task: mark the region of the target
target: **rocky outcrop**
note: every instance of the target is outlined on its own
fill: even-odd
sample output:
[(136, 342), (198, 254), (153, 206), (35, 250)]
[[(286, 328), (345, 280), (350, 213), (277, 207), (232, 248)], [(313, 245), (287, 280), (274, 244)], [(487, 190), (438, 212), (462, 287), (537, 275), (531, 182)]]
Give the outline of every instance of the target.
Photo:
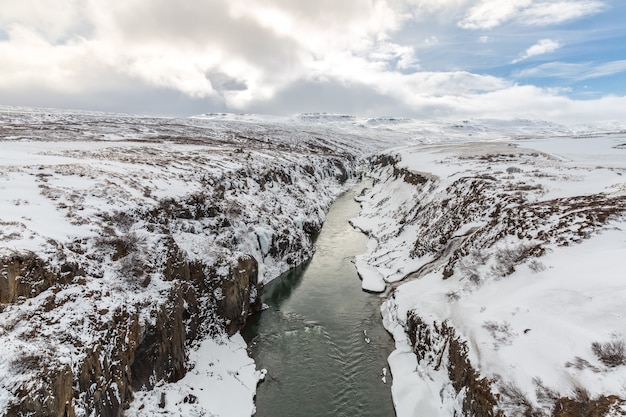
[[(186, 200), (163, 200), (158, 208), (134, 212), (101, 214), (98, 220), (106, 225), (105, 235), (95, 238), (92, 252), (84, 241), (70, 246), (72, 262), (66, 261), (63, 245), (54, 243), (64, 260), (49, 262), (32, 253), (16, 254), (3, 258), (0, 267), (0, 301), (5, 307), (12, 306), (14, 312), (29, 299), (42, 305), (42, 310), (51, 317), (66, 304), (80, 300), (94, 307), (93, 312), (80, 319), (81, 329), (58, 329), (78, 361), (69, 366), (56, 359), (47, 358), (45, 353), (30, 361), (28, 373), (23, 375), (24, 382), (11, 389), (14, 398), (4, 416), (10, 417), (23, 415), (61, 417), (88, 415), (99, 417), (121, 417), (138, 389), (151, 389), (158, 381), (175, 382), (187, 373), (187, 350), (197, 339), (220, 333), (234, 334), (244, 326), (249, 315), (260, 309), (261, 279), (259, 275), (259, 262), (255, 256), (238, 251), (241, 237), (231, 234), (229, 240), (219, 241), (218, 256), (209, 260), (189, 256), (173, 236), (178, 232), (176, 222), (204, 222), (208, 225), (202, 233), (228, 236), (233, 224), (255, 220), (241, 206), (235, 207), (233, 194), (241, 190), (225, 180), (223, 190), (218, 184), (206, 192), (193, 195)], [(265, 250), (262, 258), (294, 266), (306, 259), (312, 252), (311, 235), (319, 231), (322, 219), (318, 205), (307, 205), (303, 198), (297, 202), (313, 214), (298, 224), (273, 231), (270, 239), (262, 243), (258, 234), (250, 233), (251, 244)], [(150, 302), (152, 310), (146, 311), (147, 302), (134, 301), (126, 304), (111, 304), (113, 292), (128, 288), (139, 293), (153, 289), (155, 279), (162, 288), (160, 299)], [(338, 181), (345, 181), (350, 172), (348, 167), (340, 169), (335, 160), (323, 168)], [(266, 189), (272, 187), (271, 182), (292, 182), (287, 172), (264, 175)], [(112, 270), (117, 274), (116, 287), (108, 289), (101, 283)], [(83, 330), (94, 334), (95, 339), (86, 345), (80, 335)], [(153, 232), (156, 236), (158, 252), (145, 236)], [(132, 230), (138, 222), (148, 223), (140, 234)], [(311, 167), (311, 176), (323, 178), (319, 171)], [(60, 320), (51, 318), (46, 321), (55, 324)], [(107, 307), (97, 306), (106, 300)], [(242, 173), (241, 183), (248, 181)], [(214, 193), (224, 194), (220, 200)], [(79, 266), (82, 258), (86, 268)], [(230, 192), (229, 202), (223, 201)]]
[(260, 295), (261, 291), (258, 279), (258, 263), (252, 256), (246, 256), (238, 259), (236, 264), (231, 269), (231, 273), (220, 282), (214, 293), (217, 293), (217, 315), (225, 320), (226, 330), (230, 336), (240, 330), (246, 322), (248, 316), (254, 312), (259, 311), (261, 306), (261, 300)]
[(40, 375), (42, 383), (34, 390), (29, 389), (29, 387), (22, 387), (18, 394), (22, 400), (19, 404), (15, 404), (11, 405), (4, 416), (11, 417), (35, 416), (56, 417), (75, 417), (76, 415), (72, 403), (74, 395), (74, 391), (73, 384), (74, 380), (72, 372), (68, 365), (64, 368), (52, 371), (48, 370), (44, 367)]
[[(403, 372), (422, 382), (433, 395), (431, 406), (441, 406), (441, 415), (470, 416), (590, 416), (623, 415), (623, 393), (611, 379), (618, 375), (610, 367), (623, 366), (623, 346), (618, 360), (600, 363), (581, 345), (589, 343), (581, 336), (547, 340), (554, 327), (546, 323), (565, 323), (573, 314), (554, 315), (541, 287), (549, 281), (554, 283), (550, 290), (557, 297), (563, 294), (576, 294), (582, 300), (576, 309), (595, 313), (602, 302), (586, 300), (588, 280), (594, 280), (593, 274), (574, 278), (559, 256), (578, 244), (585, 244), (592, 238), (602, 243), (601, 234), (622, 228), (626, 207), (623, 183), (613, 177), (611, 168), (599, 166), (596, 170), (607, 169), (606, 178), (616, 184), (577, 191), (574, 182), (585, 181), (590, 170), (563, 165), (549, 155), (505, 144), (476, 144), (457, 146), (408, 147), (400, 151), (395, 150), (372, 159), (371, 174), (374, 178), (373, 189), (361, 197), (363, 212), (355, 224), (367, 231), (376, 244), (364, 258), (390, 284), (389, 297), (382, 308), (386, 325), (397, 341), (399, 356), (406, 351), (408, 342), (418, 362), (416, 370), (397, 369), (400, 381)], [(546, 360), (541, 351), (563, 352), (567, 343), (576, 344), (579, 366), (574, 372), (566, 358), (527, 372), (525, 365)], [(611, 306), (613, 286), (619, 287), (619, 276), (610, 270), (608, 279), (592, 289)], [(594, 320), (585, 321), (577, 315), (571, 324), (581, 335), (592, 330)], [(612, 382), (596, 383), (593, 395), (577, 389), (593, 386), (594, 377)], [(544, 384), (560, 366), (568, 380), (554, 378)], [(431, 167), (434, 174), (422, 174), (416, 169)], [(618, 301), (611, 311), (622, 317)], [(538, 328), (544, 340), (529, 343), (530, 338), (538, 338)], [(610, 250), (604, 248), (597, 252), (601, 256)], [(406, 386), (396, 390), (405, 396)], [(416, 281), (403, 286), (401, 280)]]
[(78, 381), (78, 388), (75, 392), (76, 403), (81, 404), (82, 408), (104, 417), (115, 417), (120, 416), (123, 409), (132, 398), (132, 377), (131, 367), (138, 344), (138, 339), (141, 332), (137, 314), (124, 309), (120, 309), (113, 314), (113, 319), (106, 330), (106, 338), (101, 341), (94, 346), (86, 349), (85, 358), (79, 368), (79, 373), (75, 377)]
[(67, 284), (77, 275), (83, 274), (78, 266), (67, 264), (63, 265), (58, 271), (51, 267), (43, 260), (32, 252), (23, 252), (21, 253), (15, 253), (11, 255), (0, 259), (0, 303), (5, 304), (13, 303), (17, 302), (19, 298), (26, 299), (35, 297), (47, 289), (56, 284)]
[[(83, 360), (73, 372), (70, 366), (61, 367), (45, 363), (46, 359), (42, 356), (27, 358), (15, 366), (29, 367), (29, 371), (36, 371), (37, 389), (31, 390), (27, 384), (19, 388), (15, 395), (21, 400), (14, 403), (7, 412), (6, 417), (29, 415), (37, 416), (74, 417), (76, 405), (89, 414), (105, 417), (119, 417), (132, 399), (134, 390), (150, 388), (158, 381), (175, 382), (186, 374), (186, 347), (201, 334), (205, 335), (211, 326), (205, 326), (203, 331), (199, 331), (201, 319), (209, 321), (219, 319), (214, 325), (223, 326), (229, 334), (233, 334), (243, 326), (248, 316), (260, 308), (260, 286), (258, 282), (258, 264), (253, 257), (243, 256), (234, 263), (228, 276), (221, 279), (203, 274), (212, 268), (168, 258), (168, 265), (177, 272), (171, 274), (178, 277), (167, 298), (153, 314), (153, 322), (140, 325), (138, 306), (121, 307), (112, 314), (112, 320), (106, 323), (93, 323), (99, 326), (103, 336), (96, 345), (84, 348)], [(198, 299), (201, 294), (206, 299), (204, 307), (199, 305)]]
[(578, 395), (574, 398), (567, 397), (561, 398), (557, 401), (553, 412), (552, 417), (602, 417), (614, 415), (623, 415), (618, 411), (618, 407), (624, 405), (624, 401), (616, 396), (602, 396), (594, 400), (590, 399), (586, 393), (577, 393)]
[(463, 399), (461, 408), (464, 416), (469, 417), (504, 417), (503, 413), (497, 410), (498, 399), (492, 391), (492, 381), (484, 377), (473, 367), (468, 357), (468, 348), (466, 342), (461, 339), (447, 322), (439, 323), (426, 323), (417, 313), (411, 312), (407, 318), (406, 329), (415, 353), (420, 363), (435, 370), (447, 369), (448, 377), (457, 395), (461, 395)]
[[(201, 339), (234, 334), (244, 325), (249, 315), (260, 308), (261, 284), (310, 258), (314, 249), (311, 237), (320, 230), (325, 213), (345, 181), (354, 177), (358, 157), (365, 153), (353, 140), (324, 129), (296, 128), (287, 125), (180, 120), (173, 125), (161, 119), (143, 120), (132, 118), (108, 126), (120, 140), (103, 142), (96, 146), (73, 146), (77, 140), (96, 140), (105, 121), (86, 122), (80, 114), (59, 123), (73, 133), (67, 137), (36, 122), (42, 157), (31, 165), (26, 149), (21, 166), (2, 167), (2, 180), (11, 185), (15, 174), (33, 180), (6, 204), (46, 206), (46, 210), (29, 210), (28, 222), (18, 213), (0, 221), (0, 344), (7, 359), (0, 366), (0, 417), (10, 408), (12, 414), (121, 417), (136, 390), (178, 380), (187, 373), (187, 352)], [(47, 147), (51, 137), (68, 145)], [(23, 124), (25, 138), (36, 132)]]

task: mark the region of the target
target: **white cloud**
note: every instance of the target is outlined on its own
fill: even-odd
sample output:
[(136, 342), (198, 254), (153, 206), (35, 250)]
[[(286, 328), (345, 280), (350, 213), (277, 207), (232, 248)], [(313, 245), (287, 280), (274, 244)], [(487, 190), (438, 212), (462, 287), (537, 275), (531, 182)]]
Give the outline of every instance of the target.
[(626, 97), (620, 97), (610, 96), (592, 100), (574, 100), (562, 95), (557, 91), (530, 86), (522, 86), (516, 85), (485, 93), (459, 96), (458, 95), (434, 97), (419, 96), (414, 98), (412, 102), (414, 112), (425, 117), (462, 118), (499, 118), (503, 119), (522, 118), (541, 120), (547, 120), (564, 123), (599, 122), (622, 120), (626, 119)]
[[(90, 74), (111, 73), (106, 79), (130, 78), (147, 85), (177, 90), (191, 97), (219, 97), (231, 107), (243, 108), (252, 101), (267, 99), (286, 86), (315, 72), (315, 63), (339, 54), (368, 57), (383, 71), (398, 69), (409, 70), (417, 68), (417, 61), (412, 48), (391, 42), (389, 34), (398, 29), (406, 17), (382, 0), (364, 3), (360, 0), (321, 0), (314, 3), (302, 0), (183, 0), (173, 3), (168, 0), (112, 0), (107, 2), (70, 0), (26, 0), (18, 2), (0, 0), (0, 26), (7, 34), (8, 40), (0, 41), (0, 86), (41, 85), (57, 90), (98, 90), (102, 85)], [(216, 75), (227, 75), (233, 82), (213, 84)], [(360, 76), (356, 68), (353, 77)]]
[(471, 8), (465, 18), (458, 25), (465, 29), (492, 29), (516, 17), (522, 9), (531, 6), (533, 0), (511, 0), (507, 1), (491, 0), (483, 0), (477, 5)]
[(542, 39), (532, 46), (527, 49), (520, 57), (511, 62), (515, 64), (532, 57), (548, 54), (553, 52), (562, 47), (561, 43), (557, 41), (549, 39)]
[(460, 27), (466, 29), (492, 29), (509, 22), (514, 21), (527, 25), (550, 25), (578, 19), (595, 14), (605, 10), (606, 6), (604, 1), (594, 0), (541, 1), (533, 0), (510, 0), (506, 1), (494, 0), (483, 0), (478, 4), (473, 6), (459, 23)]
[(466, 103), (472, 107), (465, 109), (475, 116), (482, 117), (489, 114), (489, 117), (504, 118), (521, 117), (542, 120), (549, 120), (567, 123), (579, 123), (583, 121), (593, 121), (597, 122), (617, 120), (623, 120), (626, 116), (626, 97), (609, 96), (593, 100), (574, 100), (562, 95), (557, 91), (530, 86), (516, 86), (489, 93), (471, 99)]
[(516, 78), (538, 78), (553, 77), (569, 79), (579, 81), (607, 76), (616, 74), (626, 72), (626, 60), (618, 60), (600, 64), (591, 62), (579, 63), (573, 63), (555, 62), (547, 63), (517, 71), (512, 75)]
[(83, 3), (79, 0), (22, 0), (18, 1), (6, 0), (0, 0), (0, 28), (17, 26), (35, 28), (37, 32), (54, 43), (65, 40), (68, 35), (88, 32), (89, 24), (82, 16), (84, 9)]
[(549, 1), (537, 3), (530, 7), (522, 11), (520, 19), (523, 23), (530, 25), (548, 25), (561, 23), (578, 19), (593, 15), (605, 10), (606, 7), (603, 1), (590, 0), (592, 1)]

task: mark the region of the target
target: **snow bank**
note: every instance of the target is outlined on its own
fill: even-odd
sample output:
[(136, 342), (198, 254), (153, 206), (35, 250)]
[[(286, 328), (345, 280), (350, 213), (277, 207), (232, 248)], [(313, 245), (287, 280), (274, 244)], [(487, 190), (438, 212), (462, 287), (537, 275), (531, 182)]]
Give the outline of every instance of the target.
[(137, 393), (135, 399), (126, 413), (137, 417), (161, 415), (188, 417), (209, 415), (217, 417), (240, 416), (249, 416), (255, 413), (254, 398), (257, 384), (265, 377), (265, 370), (256, 370), (254, 361), (248, 356), (245, 342), (239, 333), (231, 337), (218, 340), (206, 339), (190, 350), (189, 359), (191, 367), (184, 378), (174, 383), (161, 382), (152, 391), (141, 391)]
[[(489, 238), (489, 204), (463, 207), (463, 219), (452, 220), (438, 214), (474, 192), (493, 202), (483, 182), (501, 178), (507, 203), (497, 210), (510, 210), (520, 190), (528, 203), (568, 197), (583, 186), (586, 196), (602, 191), (606, 199), (593, 202), (598, 207), (624, 193), (623, 137), (612, 135), (601, 144), (605, 156), (595, 163), (578, 145), (570, 152), (554, 152), (570, 143), (542, 142), (527, 151), (499, 142), (506, 138), (581, 135), (597, 132), (594, 127), (573, 128), (536, 121), (427, 121), (403, 119), (369, 119), (320, 114), (281, 118), (219, 114), (177, 119), (52, 110), (0, 107), (0, 256), (3, 260), (2, 279), (19, 276), (33, 292), (8, 291), (10, 300), (0, 306), (0, 413), (18, 402), (17, 394), (45, 392), (44, 368), (58, 376), (74, 375), (64, 383), (66, 397), (80, 417), (91, 414), (96, 391), (111, 404), (130, 407), (138, 415), (166, 413), (232, 415), (250, 415), (255, 386), (262, 374), (254, 369), (238, 335), (226, 340), (215, 307), (225, 294), (218, 291), (187, 298), (179, 311), (185, 335), (197, 334), (201, 342), (187, 346), (194, 369), (175, 384), (152, 380), (156, 390), (136, 392), (137, 401), (128, 405), (123, 391), (132, 389), (110, 380), (74, 391), (79, 376), (98, 369), (128, 376), (131, 346), (160, 324), (157, 317), (168, 317), (168, 298), (190, 289), (180, 285), (184, 274), (204, 277), (189, 285), (201, 288), (207, 277), (222, 284), (242, 256), (253, 256), (258, 262), (260, 280), (266, 282), (312, 255), (314, 248), (309, 237), (321, 227), (326, 209), (355, 175), (361, 159), (393, 148), (373, 163), (374, 187), (360, 199), (364, 210), (353, 223), (371, 236), (368, 253), (356, 260), (366, 290), (378, 292), (408, 276), (422, 276), (421, 296), (411, 291), (413, 282), (396, 293), (397, 302), (386, 304), (385, 322), (399, 344), (390, 361), (394, 372), (394, 396), (400, 416), (420, 409), (431, 415), (443, 404), (431, 399), (442, 391), (449, 411), (461, 405), (448, 386), (440, 391), (446, 373), (422, 367), (412, 353), (404, 328), (407, 313), (416, 308), (416, 299), (431, 315), (431, 320), (458, 320), (459, 333), (470, 342), (472, 359), (483, 372), (528, 382), (517, 372), (503, 370), (480, 355), (484, 352), (501, 355), (544, 333), (537, 315), (550, 304), (524, 292), (526, 286), (514, 282), (536, 282), (535, 288), (554, 295), (559, 289), (540, 285), (555, 270), (570, 261), (559, 258), (527, 266), (529, 276), (495, 277), (492, 270), (497, 249), (504, 254), (515, 241), (487, 242), (493, 257), (484, 271), (477, 252), (464, 259), (455, 258), (458, 249)], [(584, 324), (593, 321), (585, 314), (605, 304), (610, 319), (566, 353), (574, 365), (564, 372), (592, 378), (599, 365), (589, 354), (589, 341), (607, 342), (620, 333), (613, 301), (583, 286), (562, 296), (561, 304), (583, 306), (580, 314), (568, 310), (559, 317), (575, 336), (584, 330), (566, 321), (570, 314)], [(596, 232), (593, 223), (572, 204), (562, 201), (568, 216), (553, 212), (521, 240), (538, 239), (547, 233), (545, 250), (556, 257), (565, 242), (572, 245)], [(508, 302), (521, 308), (514, 313), (482, 296), (506, 283), (520, 298)], [(458, 268), (486, 279), (480, 291)], [(18, 275), (25, 264), (37, 266), (34, 276)], [(562, 217), (568, 220), (551, 236), (551, 225)], [(559, 388), (559, 376), (545, 374), (544, 379)], [(478, 147), (465, 144), (469, 139), (493, 141)], [(442, 285), (441, 268), (451, 275)], [(606, 378), (606, 390), (619, 379)], [(224, 391), (238, 395), (234, 405)], [(452, 185), (457, 195), (441, 194)], [(199, 326), (190, 313), (203, 315)], [(606, 132), (622, 129), (618, 125), (605, 127)], [(532, 321), (529, 333), (522, 317)], [(418, 388), (421, 380), (437, 381)], [(427, 211), (430, 203), (443, 209)], [(615, 271), (607, 270), (605, 285)], [(540, 204), (527, 213), (541, 211)]]

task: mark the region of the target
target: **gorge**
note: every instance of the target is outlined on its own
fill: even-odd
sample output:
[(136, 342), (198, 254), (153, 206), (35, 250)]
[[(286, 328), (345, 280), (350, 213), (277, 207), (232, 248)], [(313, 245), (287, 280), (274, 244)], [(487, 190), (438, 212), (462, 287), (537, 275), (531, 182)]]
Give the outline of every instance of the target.
[[(258, 415), (277, 415), (281, 379), (289, 386), (315, 381), (309, 404), (327, 414), (392, 415), (536, 416), (619, 415), (625, 412), (623, 287), (619, 259), (623, 259), (626, 200), (626, 134), (615, 126), (574, 128), (528, 120), (451, 122), (360, 118), (319, 114), (280, 119), (257, 116), (213, 115), (176, 119), (4, 107), (0, 117), (0, 344), (0, 416), (252, 415), (258, 381)], [(373, 183), (355, 198), (361, 204), (334, 218), (330, 205), (354, 204), (348, 191), (364, 175)], [(289, 415), (309, 401), (298, 394), (286, 394), (283, 415)], [(334, 273), (347, 268), (352, 275), (338, 285)], [(256, 365), (248, 356), (240, 330), (247, 324), (245, 335)], [(336, 337), (332, 322), (350, 317)], [(290, 365), (308, 365), (301, 374), (290, 374)], [(395, 342), (395, 349), (379, 321), (379, 314)], [(277, 277), (299, 266), (292, 276)], [(283, 350), (295, 356), (283, 360)], [(319, 358), (335, 358), (325, 365)]]

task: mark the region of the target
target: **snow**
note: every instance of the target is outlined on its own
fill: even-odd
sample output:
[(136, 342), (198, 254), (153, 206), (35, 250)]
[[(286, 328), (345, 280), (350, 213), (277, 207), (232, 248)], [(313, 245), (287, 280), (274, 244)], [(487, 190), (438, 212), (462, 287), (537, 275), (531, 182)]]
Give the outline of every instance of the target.
[(359, 276), (362, 280), (362, 286), (363, 290), (371, 292), (379, 293), (385, 291), (386, 285), (382, 275), (374, 268), (367, 264), (367, 262), (361, 257), (357, 257), (355, 260), (355, 265), (358, 271)]
[[(234, 336), (220, 340), (206, 339), (190, 351), (190, 362), (194, 366), (182, 379), (174, 383), (161, 383), (152, 390), (136, 392), (136, 397), (127, 413), (138, 417), (162, 415), (187, 417), (200, 416), (226, 417), (231, 416), (250, 416), (254, 414), (255, 408), (253, 400), (257, 385), (265, 376), (266, 370), (256, 370), (254, 361), (248, 356), (245, 342), (240, 334), (236, 332)], [(161, 398), (165, 399), (164, 407), (160, 407)]]
[[(54, 286), (28, 299), (1, 306), (0, 341), (4, 351), (0, 362), (0, 411), (6, 409), (20, 387), (38, 384), (36, 359), (44, 357), (50, 370), (69, 365), (74, 375), (79, 375), (87, 350), (102, 343), (117, 310), (136, 314), (140, 328), (156, 325), (156, 313), (177, 283), (166, 279), (165, 270), (173, 244), (186, 262), (198, 262), (218, 280), (224, 278), (241, 255), (253, 256), (259, 263), (259, 280), (267, 282), (310, 257), (315, 247), (304, 229), (320, 227), (330, 203), (351, 184), (338, 181), (339, 164), (349, 179), (354, 177), (357, 158), (381, 146), (361, 140), (362, 148), (354, 146), (354, 137), (299, 124), (291, 125), (256, 117), (240, 120), (165, 119), (91, 113), (5, 108), (0, 113), (0, 256), (34, 256), (44, 261), (55, 274), (69, 265), (79, 265), (84, 271), (67, 284)], [(219, 330), (215, 340), (207, 340), (189, 358), (198, 373), (189, 373), (178, 392), (206, 380), (212, 394), (198, 395), (198, 408), (219, 415), (251, 415), (254, 391), (259, 377), (240, 337), (222, 342)], [(215, 304), (224, 294), (212, 291), (197, 300), (208, 317), (202, 328), (220, 327), (210, 321)], [(230, 380), (222, 386), (238, 398), (228, 411), (215, 397), (226, 399), (214, 385)], [(78, 415), (88, 415), (83, 392), (74, 404)], [(218, 366), (212, 366), (195, 355), (209, 355)], [(127, 245), (130, 253), (118, 252), (117, 245)], [(103, 352), (103, 360), (109, 360), (110, 349)], [(128, 338), (122, 328), (118, 336)]]

